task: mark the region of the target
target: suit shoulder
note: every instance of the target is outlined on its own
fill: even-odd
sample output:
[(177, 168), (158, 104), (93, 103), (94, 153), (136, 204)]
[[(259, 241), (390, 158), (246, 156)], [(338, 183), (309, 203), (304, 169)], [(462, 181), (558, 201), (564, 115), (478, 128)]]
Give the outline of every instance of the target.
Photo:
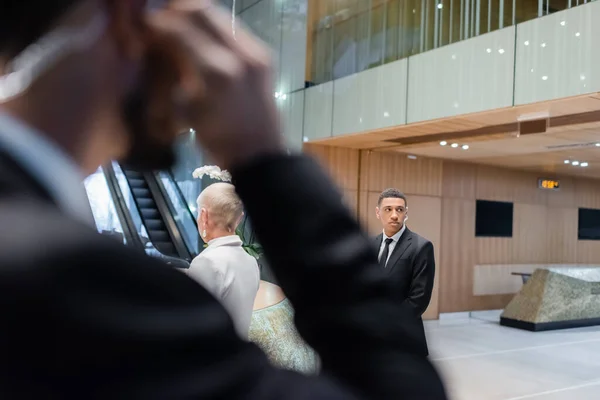
[(95, 230), (62, 214), (49, 205), (32, 201), (17, 202), (0, 200), (0, 226), (4, 227), (0, 231), (0, 257), (11, 255), (34, 256), (38, 254), (46, 254), (53, 251), (62, 250), (86, 244), (97, 244), (103, 242)]
[(433, 243), (428, 239), (412, 231), (411, 230), (411, 234), (412, 234), (418, 249), (420, 249), (430, 245), (433, 246)]
[(100, 235), (94, 228), (63, 214), (49, 205), (33, 201), (17, 202), (8, 202), (0, 200), (0, 235), (0, 265), (6, 266), (11, 265), (29, 266), (35, 268), (63, 263), (67, 260), (73, 260), (63, 266), (78, 264), (80, 260), (86, 260), (86, 264), (94, 264), (99, 261), (103, 261), (109, 264), (109, 260), (122, 259), (124, 263), (136, 264), (140, 262), (149, 265), (164, 265), (159, 261), (148, 257), (142, 252), (135, 251), (123, 245), (111, 238)]

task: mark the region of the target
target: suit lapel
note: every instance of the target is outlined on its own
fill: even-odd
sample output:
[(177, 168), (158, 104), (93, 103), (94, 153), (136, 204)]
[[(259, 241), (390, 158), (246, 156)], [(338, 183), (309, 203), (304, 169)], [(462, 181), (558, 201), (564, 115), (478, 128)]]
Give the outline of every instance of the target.
[(375, 245), (378, 253), (376, 254), (379, 254), (379, 251), (381, 247), (381, 245), (383, 238), (383, 234), (380, 234), (375, 238), (374, 243)]
[(14, 161), (11, 156), (0, 150), (0, 192), (11, 192), (28, 195), (36, 198), (40, 198), (53, 204), (57, 205), (46, 190), (37, 182)]
[(387, 264), (387, 268), (390, 273), (395, 267), (397, 262), (408, 249), (411, 245), (412, 241), (412, 233), (407, 227), (405, 231), (401, 236), (399, 242), (395, 247), (391, 255)]

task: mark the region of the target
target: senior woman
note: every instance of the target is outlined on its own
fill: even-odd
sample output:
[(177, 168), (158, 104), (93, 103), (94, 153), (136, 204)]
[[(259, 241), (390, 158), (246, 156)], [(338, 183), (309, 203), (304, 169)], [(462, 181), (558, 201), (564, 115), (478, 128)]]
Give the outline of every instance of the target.
[(246, 253), (242, 246), (242, 241), (235, 231), (243, 215), (243, 207), (233, 185), (229, 183), (219, 182), (209, 186), (198, 196), (198, 228), (202, 238), (207, 246), (192, 262), (187, 274), (208, 290), (216, 299), (220, 301), (231, 317), (239, 336), (247, 340), (252, 316), (254, 302), (259, 286), (259, 268), (255, 258)]

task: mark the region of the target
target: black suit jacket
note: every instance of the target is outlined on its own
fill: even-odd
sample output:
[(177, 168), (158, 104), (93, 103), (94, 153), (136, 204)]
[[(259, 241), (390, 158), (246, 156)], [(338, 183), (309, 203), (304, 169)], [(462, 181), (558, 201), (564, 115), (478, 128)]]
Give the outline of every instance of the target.
[[(428, 350), (425, 333), (421, 316), (427, 308), (430, 302), (434, 283), (435, 269), (434, 248), (431, 242), (406, 228), (395, 247), (386, 265), (385, 272), (398, 290), (400, 304), (410, 312), (418, 322), (419, 330), (420, 352), (428, 356)], [(378, 251), (382, 243), (383, 233), (375, 238)]]
[(443, 385), (431, 364), (414, 350), (417, 338), (411, 318), (396, 307), (393, 289), (381, 271), (373, 267), (374, 254), (370, 243), (343, 205), (338, 191), (313, 162), (301, 157), (266, 157), (230, 172), (280, 284), (295, 306), (297, 327), (305, 339), (321, 354), (322, 376), (311, 378), (273, 368), (258, 347), (239, 339), (225, 310), (207, 291), (179, 271), (139, 252), (127, 248), (63, 214), (44, 191), (14, 163), (0, 154), (0, 397), (4, 399), (275, 399), (445, 399)]

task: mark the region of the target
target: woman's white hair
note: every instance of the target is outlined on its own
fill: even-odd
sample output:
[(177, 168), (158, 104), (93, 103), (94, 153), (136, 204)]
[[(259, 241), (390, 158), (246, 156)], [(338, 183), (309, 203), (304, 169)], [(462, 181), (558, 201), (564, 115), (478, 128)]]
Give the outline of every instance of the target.
[(203, 208), (207, 210), (213, 223), (232, 232), (236, 229), (241, 217), (243, 214), (243, 206), (241, 201), (237, 194), (233, 185), (229, 183), (219, 182), (210, 185), (202, 191), (197, 200), (199, 214)]

